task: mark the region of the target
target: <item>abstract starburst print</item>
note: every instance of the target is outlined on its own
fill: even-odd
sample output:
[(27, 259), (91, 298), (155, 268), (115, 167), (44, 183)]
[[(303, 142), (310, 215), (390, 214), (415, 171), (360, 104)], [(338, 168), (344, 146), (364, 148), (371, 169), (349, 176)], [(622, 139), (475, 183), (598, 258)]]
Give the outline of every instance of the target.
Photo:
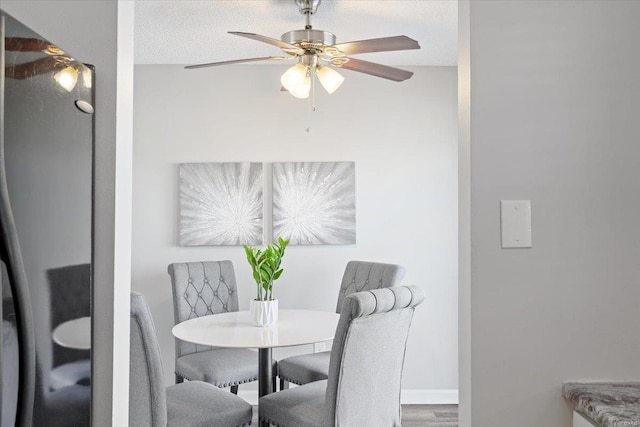
[(291, 244), (300, 245), (313, 245), (354, 244), (356, 240), (355, 201), (355, 162), (297, 162), (295, 163), (274, 163), (272, 168), (273, 184), (273, 230), (274, 238), (281, 237), (291, 240)]
[(262, 244), (263, 224), (263, 171), (261, 163), (187, 163), (179, 165), (180, 185), (180, 245), (185, 246), (242, 245), (240, 244), (257, 245)]

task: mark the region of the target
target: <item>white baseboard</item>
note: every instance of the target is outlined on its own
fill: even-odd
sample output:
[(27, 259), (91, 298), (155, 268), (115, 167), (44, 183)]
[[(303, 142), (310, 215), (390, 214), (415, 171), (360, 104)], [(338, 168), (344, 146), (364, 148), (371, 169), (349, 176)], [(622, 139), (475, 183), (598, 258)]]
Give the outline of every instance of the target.
[[(432, 390), (408, 389), (402, 391), (401, 398), (401, 403), (404, 404), (458, 404), (458, 390)], [(238, 392), (238, 396), (242, 398), (252, 405), (257, 405), (258, 401), (257, 390), (242, 390), (242, 386)]]
[(433, 390), (411, 389), (403, 389), (401, 396), (401, 403), (404, 404), (458, 404), (458, 390)]

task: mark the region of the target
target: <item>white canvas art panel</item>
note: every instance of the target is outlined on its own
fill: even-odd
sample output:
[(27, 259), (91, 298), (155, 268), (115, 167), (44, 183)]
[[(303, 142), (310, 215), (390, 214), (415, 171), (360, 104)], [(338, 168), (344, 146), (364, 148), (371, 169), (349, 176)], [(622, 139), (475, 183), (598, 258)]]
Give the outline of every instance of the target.
[(293, 162), (289, 163), (274, 163), (272, 167), (273, 189), (273, 238), (281, 237), (290, 240), (292, 245), (333, 245), (354, 244), (356, 240), (355, 171), (355, 162)]
[(179, 241), (181, 246), (248, 245), (262, 245), (263, 225), (263, 168), (261, 163), (186, 163), (179, 166), (180, 188), (180, 222)]

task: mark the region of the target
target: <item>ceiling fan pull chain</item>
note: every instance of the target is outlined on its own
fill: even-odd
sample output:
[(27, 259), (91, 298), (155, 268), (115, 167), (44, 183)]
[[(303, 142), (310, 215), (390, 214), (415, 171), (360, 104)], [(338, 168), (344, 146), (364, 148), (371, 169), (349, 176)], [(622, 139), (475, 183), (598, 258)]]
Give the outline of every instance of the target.
[(306, 131), (309, 133), (311, 129), (313, 113), (316, 111), (315, 100), (315, 72), (310, 66), (309, 71), (311, 82), (310, 96), (308, 98), (308, 122)]
[(316, 65), (314, 65), (309, 71), (311, 75), (311, 94), (312, 112), (316, 112), (315, 97), (316, 77), (315, 68), (316, 70)]
[(312, 100), (310, 96), (307, 100), (308, 104), (307, 113), (307, 125), (306, 132), (310, 134), (312, 119), (312, 114), (311, 116), (312, 108)]

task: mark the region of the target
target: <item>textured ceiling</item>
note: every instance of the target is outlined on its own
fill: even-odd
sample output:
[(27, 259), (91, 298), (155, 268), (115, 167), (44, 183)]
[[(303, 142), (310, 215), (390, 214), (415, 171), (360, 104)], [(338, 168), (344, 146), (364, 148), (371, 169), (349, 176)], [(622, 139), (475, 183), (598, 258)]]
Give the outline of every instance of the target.
[[(193, 64), (281, 54), (276, 47), (256, 41), (228, 34), (227, 31), (253, 32), (278, 39), (284, 32), (304, 28), (304, 16), (299, 13), (294, 0), (135, 0), (135, 62), (141, 64)], [(457, 65), (457, 0), (432, 1), (428, 0), (322, 0), (317, 12), (312, 18), (313, 28), (333, 32), (338, 43), (350, 41), (399, 35), (405, 35), (417, 40), (422, 45), (420, 50), (358, 55), (358, 58), (390, 65)]]

